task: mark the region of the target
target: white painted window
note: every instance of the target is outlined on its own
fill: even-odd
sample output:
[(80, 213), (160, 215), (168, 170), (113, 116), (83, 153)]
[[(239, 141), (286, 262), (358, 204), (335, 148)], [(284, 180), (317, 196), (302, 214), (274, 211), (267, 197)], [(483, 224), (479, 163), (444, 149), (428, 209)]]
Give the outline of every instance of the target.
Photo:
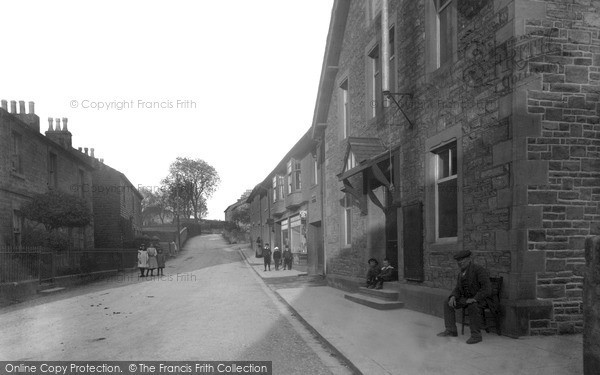
[(340, 86), (340, 100), (341, 112), (340, 110), (342, 133), (344, 140), (349, 134), (349, 109), (348, 86), (348, 79), (345, 79)]
[(347, 171), (353, 168), (357, 165), (356, 160), (354, 154), (350, 151), (347, 158), (346, 162), (346, 166), (345, 170)]
[(368, 85), (370, 113), (369, 114), (371, 118), (376, 117), (381, 110), (382, 104), (381, 77), (381, 63), (379, 47), (377, 44), (368, 54), (369, 72), (369, 80)]
[(437, 16), (436, 22), (437, 36), (437, 67), (440, 67), (447, 63), (452, 61), (455, 47), (456, 31), (455, 23), (456, 13), (456, 0), (434, 0), (435, 1)]
[(456, 142), (450, 144), (439, 148), (433, 151), (436, 161), (435, 179), (436, 233), (436, 239), (449, 238), (457, 238), (457, 233), (458, 216), (457, 213), (457, 199), (458, 195), (457, 186), (457, 169)]
[(352, 199), (349, 195), (345, 195), (343, 202), (343, 234), (342, 232), (344, 246), (349, 246), (352, 242)]

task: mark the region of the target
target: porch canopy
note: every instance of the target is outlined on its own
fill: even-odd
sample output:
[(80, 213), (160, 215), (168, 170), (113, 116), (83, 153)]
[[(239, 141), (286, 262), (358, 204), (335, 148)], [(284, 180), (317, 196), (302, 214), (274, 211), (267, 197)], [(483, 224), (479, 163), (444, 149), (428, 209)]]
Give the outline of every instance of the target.
[(385, 211), (388, 207), (389, 201), (386, 205), (382, 204), (373, 191), (373, 189), (384, 185), (388, 192), (393, 192), (394, 188), (391, 171), (393, 166), (390, 150), (386, 148), (382, 141), (378, 138), (349, 137), (343, 162), (343, 168), (341, 173), (336, 176), (343, 182), (342, 191), (351, 195), (359, 202), (359, 206), (362, 212), (366, 214), (366, 203), (365, 196), (361, 193), (359, 189), (351, 184), (350, 178), (362, 172), (368, 177), (363, 179), (363, 191), (365, 191), (373, 203)]

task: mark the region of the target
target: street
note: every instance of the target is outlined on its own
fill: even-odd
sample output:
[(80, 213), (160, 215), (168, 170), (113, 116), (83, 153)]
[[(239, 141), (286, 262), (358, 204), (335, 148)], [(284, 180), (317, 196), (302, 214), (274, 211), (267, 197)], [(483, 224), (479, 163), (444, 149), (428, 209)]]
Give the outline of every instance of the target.
[(351, 373), (348, 369), (297, 321), (283, 304), (242, 259), (236, 246), (226, 245), (220, 235), (207, 235), (190, 239), (181, 253), (168, 261), (164, 277), (138, 278), (138, 273), (130, 272), (85, 286), (71, 288), (67, 291), (4, 308), (0, 312), (0, 360), (20, 361), (29, 360), (220, 360), (273, 360), (273, 374), (314, 374)]

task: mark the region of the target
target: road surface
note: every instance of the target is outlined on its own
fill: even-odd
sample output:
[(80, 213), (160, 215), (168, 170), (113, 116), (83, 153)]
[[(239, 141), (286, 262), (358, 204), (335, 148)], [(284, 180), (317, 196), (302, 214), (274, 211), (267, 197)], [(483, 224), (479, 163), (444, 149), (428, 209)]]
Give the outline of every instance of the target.
[(31, 360), (124, 360), (213, 361), (272, 360), (274, 374), (325, 374), (350, 372), (295, 319), (285, 306), (241, 258), (236, 246), (227, 246), (218, 234), (192, 238), (178, 257), (168, 261), (164, 277), (140, 278), (132, 272), (54, 295), (0, 309), (0, 360), (20, 361)]

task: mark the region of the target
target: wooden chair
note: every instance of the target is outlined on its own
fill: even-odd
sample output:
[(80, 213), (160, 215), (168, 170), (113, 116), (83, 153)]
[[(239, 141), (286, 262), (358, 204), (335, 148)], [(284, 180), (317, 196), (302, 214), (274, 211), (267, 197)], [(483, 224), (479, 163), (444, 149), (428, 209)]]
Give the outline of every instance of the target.
[[(487, 323), (487, 319), (486, 311), (489, 311), (492, 318), (494, 322), (494, 326), (498, 335), (501, 335), (500, 320), (500, 297), (502, 286), (503, 281), (503, 277), (490, 277), (492, 292), (491, 296), (485, 301), (484, 306), (482, 310), (482, 322), (487, 333), (489, 333), (490, 326)], [(462, 327), (461, 334), (464, 335), (465, 321), (466, 316), (468, 316), (467, 309), (463, 307), (462, 312)], [(491, 309), (488, 302), (489, 299), (492, 299), (497, 307), (497, 310)]]

